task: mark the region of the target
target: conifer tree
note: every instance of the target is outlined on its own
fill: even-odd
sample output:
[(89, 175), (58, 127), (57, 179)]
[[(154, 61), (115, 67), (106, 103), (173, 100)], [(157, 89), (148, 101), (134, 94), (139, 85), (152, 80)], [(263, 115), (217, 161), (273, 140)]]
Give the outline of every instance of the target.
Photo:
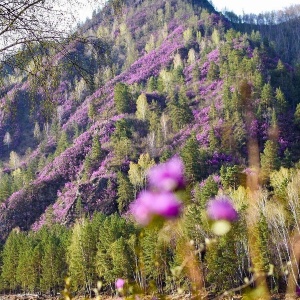
[(284, 113), (286, 110), (287, 106), (287, 102), (285, 98), (284, 93), (282, 92), (280, 88), (277, 88), (275, 92), (276, 106), (276, 111), (279, 113)]
[(268, 83), (264, 85), (261, 92), (261, 104), (264, 110), (266, 110), (272, 103), (273, 99), (273, 95), (272, 88), (270, 84), (271, 83)]
[(11, 176), (8, 174), (3, 174), (0, 179), (0, 202), (1, 202), (9, 197), (13, 190), (12, 189), (12, 184), (13, 180)]
[(23, 234), (18, 232), (17, 230), (13, 230), (9, 235), (5, 243), (2, 254), (3, 259), (2, 274), (1, 273), (5, 286), (12, 292), (17, 290), (18, 284), (17, 275), (17, 271), (19, 263), (19, 259), (22, 248), (21, 249), (22, 244)]
[(207, 77), (208, 79), (212, 81), (218, 79), (219, 77), (219, 73), (220, 73), (218, 65), (213, 61), (211, 61), (210, 64), (210, 66), (208, 70)]
[(115, 85), (114, 92), (114, 99), (116, 107), (118, 113), (129, 113), (133, 111), (134, 107), (134, 105), (131, 93), (130, 94), (129, 88), (126, 84), (122, 83), (118, 83)]
[(68, 136), (66, 132), (67, 131), (62, 131), (62, 132), (58, 141), (57, 146), (55, 153), (55, 156), (57, 156), (59, 155), (67, 149), (69, 145)]
[(125, 238), (121, 236), (121, 237), (111, 244), (110, 249), (111, 256), (112, 260), (113, 270), (112, 269), (114, 278), (126, 278), (130, 279), (133, 278), (134, 272), (134, 264), (133, 262), (131, 250)]
[(200, 155), (198, 142), (194, 133), (192, 135), (186, 142), (180, 153), (180, 157), (181, 156), (185, 166), (185, 172), (188, 179), (192, 181), (196, 181), (200, 179), (200, 163), (199, 161)]
[(118, 198), (117, 199), (119, 212), (125, 212), (128, 207), (130, 203), (134, 198), (133, 187), (128, 178), (128, 177), (121, 172), (118, 172), (117, 177), (117, 181), (118, 185), (117, 194)]
[(131, 261), (131, 257), (130, 248), (127, 243), (128, 238), (135, 231), (132, 225), (122, 218), (115, 214), (105, 219), (102, 225), (99, 229), (99, 241), (97, 245), (96, 263), (97, 273), (99, 277), (105, 281), (105, 284), (109, 284), (115, 281), (117, 275), (125, 275), (130, 273), (133, 277), (133, 271), (134, 270), (130, 271), (129, 263), (132, 267)]
[(52, 230), (45, 229), (46, 233), (43, 240), (43, 245), (44, 249), (42, 258), (41, 263), (42, 268), (41, 279), (41, 288), (44, 292), (48, 292), (55, 295), (59, 290), (62, 284), (62, 279), (67, 275), (66, 252), (65, 245), (63, 241), (64, 237), (64, 232), (59, 232), (60, 236), (52, 229)]
[(148, 92), (154, 92), (157, 88), (157, 81), (155, 77), (152, 76), (148, 79), (147, 84), (147, 88)]
[(86, 155), (84, 163), (85, 170), (88, 174), (89, 173), (99, 164), (102, 157), (103, 153), (98, 135), (95, 135), (93, 138), (92, 144), (90, 152)]
[(277, 169), (279, 164), (277, 151), (278, 147), (276, 142), (271, 140), (267, 140), (265, 144), (264, 150), (261, 156), (261, 176), (263, 181), (266, 181), (269, 177), (270, 174), (273, 170)]
[(214, 287), (214, 292), (218, 293), (226, 291), (239, 285), (238, 277), (236, 274), (238, 270), (238, 265), (239, 261), (236, 252), (235, 246), (236, 237), (232, 229), (228, 234), (219, 238), (215, 243), (211, 243), (207, 249), (205, 257), (208, 269), (207, 280)]
[(34, 237), (31, 235), (26, 235), (21, 245), (21, 250), (19, 254), (18, 264), (16, 272), (16, 278), (19, 284), (24, 292), (33, 292), (38, 285), (39, 280), (38, 275), (40, 275), (37, 271), (38, 269), (36, 265), (39, 263), (41, 257), (40, 257), (39, 247), (38, 245), (35, 245)]
[(83, 219), (79, 222), (75, 223), (72, 231), (71, 242), (68, 248), (67, 260), (69, 268), (70, 275), (72, 278), (72, 283), (76, 290), (82, 290), (91, 293), (93, 287), (95, 283), (96, 278), (95, 263), (96, 249), (97, 239), (98, 233), (93, 228), (89, 220)]
[(88, 111), (88, 115), (91, 120), (94, 121), (97, 113), (95, 105), (93, 101), (90, 104), (89, 102)]
[(158, 228), (155, 226), (145, 228), (141, 240), (141, 263), (143, 267), (142, 272), (149, 284), (155, 287), (159, 293), (164, 293), (164, 288), (163, 283), (165, 282), (168, 269), (169, 262), (170, 260), (168, 256), (168, 248), (164, 241), (158, 239)]
[(177, 131), (181, 129), (187, 124), (192, 121), (193, 116), (191, 110), (188, 105), (188, 99), (186, 95), (184, 87), (183, 89), (182, 87), (179, 93), (172, 93), (170, 101), (168, 102), (168, 106), (169, 114), (171, 119), (173, 130)]

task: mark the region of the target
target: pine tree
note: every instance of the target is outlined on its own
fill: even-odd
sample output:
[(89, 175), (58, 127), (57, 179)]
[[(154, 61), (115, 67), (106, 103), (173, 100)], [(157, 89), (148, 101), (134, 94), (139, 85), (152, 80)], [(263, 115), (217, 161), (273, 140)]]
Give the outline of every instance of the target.
[(13, 178), (8, 174), (3, 174), (0, 179), (0, 202), (1, 202), (6, 199), (10, 196), (13, 190), (12, 191), (12, 186)]
[(93, 286), (94, 286), (96, 279), (95, 261), (97, 237), (99, 235), (92, 228), (91, 224), (87, 219), (83, 219), (79, 222), (75, 223), (72, 231), (71, 242), (68, 248), (67, 255), (67, 260), (69, 268), (70, 275), (72, 279), (72, 283), (76, 291), (77, 290), (81, 290), (86, 291), (90, 293)]
[(267, 181), (270, 175), (270, 174), (273, 170), (277, 169), (279, 164), (278, 159), (277, 149), (278, 149), (277, 143), (271, 140), (267, 140), (265, 144), (264, 150), (261, 156), (261, 177), (263, 181)]
[(181, 129), (187, 124), (192, 121), (193, 115), (191, 110), (188, 105), (188, 99), (185, 92), (184, 88), (181, 88), (181, 89), (179, 93), (174, 93), (171, 95), (170, 100), (168, 103), (168, 107), (169, 113), (171, 119), (173, 130), (177, 131)]
[(114, 99), (117, 111), (119, 114), (124, 113), (129, 113), (133, 111), (134, 107), (134, 105), (131, 93), (130, 94), (129, 88), (126, 84), (122, 83), (118, 83), (115, 85), (114, 92)]
[(275, 92), (275, 97), (276, 101), (275, 105), (276, 107), (276, 111), (279, 113), (284, 113), (286, 111), (287, 107), (287, 102), (285, 98), (284, 94), (281, 90), (280, 88), (277, 88)]
[(272, 104), (273, 100), (273, 95), (272, 88), (270, 84), (270, 83), (264, 85), (262, 90), (261, 93), (261, 104), (264, 110), (266, 110)]
[(117, 193), (118, 198), (117, 199), (119, 212), (123, 212), (126, 211), (130, 203), (131, 202), (132, 202), (134, 198), (133, 187), (128, 178), (128, 177), (121, 172), (118, 172), (117, 177), (118, 188)]
[(212, 81), (218, 79), (219, 77), (220, 71), (218, 65), (213, 61), (211, 61), (210, 64), (210, 66), (208, 70), (207, 77), (208, 79)]
[(147, 84), (147, 88), (148, 92), (153, 92), (157, 89), (157, 85), (156, 78), (152, 76), (148, 79)]
[(31, 235), (26, 235), (21, 245), (21, 250), (19, 254), (18, 264), (16, 272), (16, 278), (19, 284), (24, 292), (33, 292), (38, 285), (39, 280), (38, 275), (36, 264), (40, 262), (39, 252), (34, 250), (39, 249), (35, 244), (34, 237)]
[(105, 219), (102, 225), (99, 229), (99, 241), (97, 245), (96, 264), (97, 273), (100, 278), (104, 280), (105, 284), (110, 284), (114, 282), (117, 275), (125, 275), (132, 274), (129, 276), (133, 276), (133, 271), (130, 270), (129, 263), (132, 267), (130, 248), (127, 243), (128, 238), (135, 231), (133, 226), (124, 219), (115, 214)]
[(141, 248), (141, 257), (142, 273), (145, 278), (145, 280), (149, 282), (149, 285), (156, 289), (160, 293), (164, 293), (164, 282), (166, 281), (166, 277), (170, 260), (168, 256), (168, 247), (163, 240), (158, 238), (158, 228), (155, 226), (145, 228), (141, 237), (141, 242), (140, 240)]
[(203, 186), (199, 187), (199, 184), (197, 184), (197, 188), (195, 190), (194, 199), (201, 209), (206, 209), (208, 200), (213, 197), (217, 195), (219, 188), (218, 184), (215, 182), (212, 176), (209, 176), (205, 181)]
[(220, 170), (221, 180), (223, 187), (226, 189), (232, 188), (235, 189), (239, 186), (241, 178), (241, 171), (239, 166), (238, 165), (230, 166), (225, 166), (223, 165)]
[(2, 254), (3, 262), (2, 269), (2, 273), (1, 275), (3, 279), (5, 285), (11, 292), (16, 291), (18, 286), (17, 275), (17, 271), (19, 263), (19, 259), (22, 248), (21, 249), (22, 244), (23, 234), (18, 232), (17, 230), (13, 230), (9, 235), (5, 243)]
[(64, 233), (60, 232), (60, 237), (53, 229), (50, 231), (45, 228), (46, 233), (43, 240), (43, 245), (44, 251), (43, 256), (41, 262), (42, 269), (41, 276), (41, 287), (42, 291), (47, 292), (54, 295), (58, 292), (62, 284), (62, 280), (66, 275), (67, 266), (66, 261), (66, 249), (64, 248), (64, 244), (62, 240), (64, 237)]
[(221, 293), (225, 291), (235, 287), (239, 285), (238, 276), (237, 277), (238, 265), (239, 261), (235, 250), (236, 244), (235, 246), (236, 237), (232, 228), (232, 230), (224, 236), (220, 237), (215, 243), (210, 244), (206, 252), (205, 257), (208, 269), (207, 280), (213, 287), (215, 293)]
[(84, 163), (86, 174), (90, 173), (100, 162), (103, 155), (103, 150), (102, 152), (100, 141), (98, 135), (95, 135), (93, 138), (92, 144), (90, 152), (86, 155)]
[(133, 278), (134, 270), (134, 265), (133, 263), (131, 250), (125, 238), (121, 237), (111, 244), (110, 249), (111, 256), (113, 268), (112, 272), (115, 279), (116, 278), (124, 278), (131, 279)]
[(57, 144), (57, 147), (55, 152), (55, 156), (57, 156), (59, 155), (66, 150), (69, 146), (68, 136), (66, 132), (67, 131), (62, 131), (61, 135), (60, 136), (59, 140)]
[(200, 163), (199, 161), (200, 155), (198, 142), (194, 133), (186, 142), (182, 149), (180, 153), (180, 157), (181, 156), (185, 166), (185, 172), (188, 179), (192, 181), (196, 181), (200, 179)]
[(94, 102), (93, 101), (89, 103), (88, 110), (88, 115), (91, 121), (94, 121), (96, 116), (97, 112)]

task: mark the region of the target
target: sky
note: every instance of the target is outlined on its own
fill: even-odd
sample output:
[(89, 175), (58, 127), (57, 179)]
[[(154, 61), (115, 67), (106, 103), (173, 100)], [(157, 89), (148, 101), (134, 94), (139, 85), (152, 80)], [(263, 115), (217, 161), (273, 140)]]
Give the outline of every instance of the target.
[[(275, 10), (279, 10), (283, 8), (287, 7), (293, 4), (300, 4), (300, 0), (211, 0), (216, 10), (221, 11), (226, 7), (227, 10), (235, 12), (238, 15), (242, 15), (244, 10), (245, 13), (253, 13), (257, 14), (263, 12)], [(79, 22), (84, 22), (86, 18), (91, 18), (92, 16), (93, 8), (97, 7), (97, 1), (91, 5), (91, 3), (87, 4), (85, 0), (80, 0), (82, 6), (79, 12)]]
[(226, 7), (227, 10), (232, 11), (238, 15), (242, 15), (244, 10), (245, 14), (252, 13), (257, 14), (263, 12), (278, 10), (289, 6), (293, 4), (300, 4), (300, 0), (212, 0), (214, 7), (219, 11)]

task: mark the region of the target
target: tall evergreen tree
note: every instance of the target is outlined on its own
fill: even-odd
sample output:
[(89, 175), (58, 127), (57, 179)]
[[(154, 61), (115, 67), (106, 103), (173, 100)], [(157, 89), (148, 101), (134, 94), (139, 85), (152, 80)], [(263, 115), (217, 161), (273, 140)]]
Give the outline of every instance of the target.
[(114, 99), (116, 107), (118, 113), (129, 113), (133, 111), (134, 109), (134, 105), (132, 96), (127, 85), (123, 83), (118, 83), (115, 85), (114, 92)]
[(118, 198), (117, 199), (118, 204), (118, 208), (120, 212), (126, 211), (130, 203), (131, 202), (132, 202), (134, 198), (133, 187), (129, 180), (127, 176), (121, 172), (118, 172), (117, 177), (117, 181), (118, 185), (117, 194)]
[(200, 179), (201, 172), (200, 167), (200, 162), (199, 160), (200, 156), (199, 145), (197, 140), (195, 134), (191, 134), (193, 135), (187, 140), (180, 153), (180, 157), (181, 156), (185, 166), (185, 172), (188, 179), (192, 181), (196, 181)]
[(22, 247), (22, 239), (24, 238), (23, 234), (18, 232), (17, 230), (13, 230), (9, 235), (5, 243), (2, 254), (3, 259), (2, 274), (1, 273), (5, 285), (11, 292), (15, 292), (18, 286), (17, 273), (19, 262), (20, 254), (22, 250), (21, 245)]

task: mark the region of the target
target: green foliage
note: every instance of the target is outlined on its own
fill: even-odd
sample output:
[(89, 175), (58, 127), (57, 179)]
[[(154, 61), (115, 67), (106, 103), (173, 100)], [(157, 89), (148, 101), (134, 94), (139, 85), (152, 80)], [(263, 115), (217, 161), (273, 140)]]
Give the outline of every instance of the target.
[(213, 61), (211, 61), (210, 64), (210, 66), (208, 70), (207, 77), (208, 79), (213, 81), (214, 80), (218, 79), (219, 77), (219, 73), (220, 73), (218, 65)]
[(188, 103), (188, 99), (186, 95), (186, 92), (184, 88), (181, 88), (178, 94), (174, 93), (171, 97), (170, 101), (168, 103), (168, 107), (169, 113), (174, 131), (176, 132), (183, 128), (185, 125), (192, 121), (193, 117), (192, 111), (189, 107)]
[(277, 169), (279, 165), (278, 156), (277, 151), (278, 153), (278, 147), (277, 143), (271, 140), (267, 140), (265, 144), (264, 150), (261, 156), (261, 176), (263, 181), (269, 180), (268, 179), (272, 171)]
[(207, 280), (214, 287), (214, 292), (219, 293), (225, 292), (225, 291), (235, 287), (240, 284), (238, 277), (236, 273), (238, 271), (239, 259), (237, 251), (237, 236), (233, 229), (228, 234), (219, 238), (216, 242), (212, 242), (208, 247), (207, 252), (205, 257), (208, 269)]
[(141, 120), (145, 121), (149, 113), (149, 106), (147, 100), (147, 98), (145, 94), (141, 94), (138, 98), (136, 104), (136, 117)]
[(299, 126), (300, 124), (300, 102), (299, 105), (298, 103), (295, 111), (294, 116), (295, 123)]
[(156, 164), (155, 163), (153, 159), (151, 159), (148, 153), (144, 154), (141, 154), (137, 163), (130, 162), (128, 174), (129, 179), (131, 184), (134, 186), (135, 194), (136, 196), (136, 192), (143, 188), (146, 184), (146, 178), (148, 169), (149, 169)]
[(96, 263), (96, 271), (99, 277), (103, 280), (105, 285), (108, 285), (116, 280), (116, 278), (132, 278), (134, 273), (134, 264), (132, 260), (133, 255), (132, 253), (132, 249), (128, 243), (130, 236), (136, 232), (132, 224), (121, 218), (116, 215), (111, 216), (106, 218), (99, 229), (99, 239), (97, 244)]
[(5, 287), (11, 291), (15, 291), (18, 287), (17, 272), (20, 254), (22, 250), (22, 244), (23, 234), (18, 232), (17, 230), (13, 230), (9, 235), (4, 246), (2, 254), (2, 259), (3, 263), (1, 276), (4, 282)]
[(124, 212), (128, 209), (130, 202), (132, 202), (134, 198), (133, 187), (128, 178), (128, 177), (121, 172), (118, 172), (117, 177), (118, 188), (117, 189), (117, 194), (118, 198), (117, 199), (119, 212)]
[(69, 146), (69, 141), (68, 136), (66, 131), (62, 131), (62, 132), (58, 141), (56, 150), (54, 155), (57, 156), (59, 155), (66, 150)]
[(42, 238), (43, 252), (42, 257), (40, 261), (42, 271), (40, 275), (41, 284), (41, 290), (45, 292), (52, 292), (52, 290), (54, 295), (59, 291), (62, 285), (61, 279), (67, 277), (67, 270), (66, 253), (69, 241), (69, 233), (65, 227), (59, 225), (59, 226), (54, 227), (50, 230), (44, 226), (41, 233)]
[(234, 188), (232, 189), (237, 189), (237, 188), (243, 181), (243, 177), (241, 171), (242, 171), (240, 166), (236, 165), (232, 166), (225, 166), (223, 165), (220, 170), (221, 179), (222, 185), (223, 185), (225, 189)]
[(100, 162), (103, 155), (103, 151), (102, 151), (100, 142), (98, 134), (97, 136), (96, 134), (93, 138), (92, 144), (90, 152), (86, 155), (84, 163), (84, 165), (86, 173), (90, 173), (91, 171), (95, 169), (95, 167), (99, 165)]
[(88, 110), (88, 115), (91, 120), (94, 121), (97, 114), (97, 112), (96, 107), (94, 102), (92, 101), (93, 102), (89, 103)]
[(85, 219), (82, 219), (75, 224), (72, 231), (71, 242), (67, 250), (67, 260), (69, 268), (69, 273), (72, 279), (72, 283), (75, 290), (79, 291), (81, 290), (90, 292), (95, 285), (96, 281), (95, 262), (97, 249), (96, 245), (98, 236), (98, 227), (93, 226), (92, 222)]
[(125, 138), (129, 138), (129, 140), (132, 136), (133, 130), (131, 122), (129, 119), (120, 119), (122, 120), (118, 120), (115, 125), (115, 130), (113, 136), (113, 140)]
[(118, 83), (115, 85), (114, 92), (114, 99), (116, 107), (118, 113), (129, 113), (133, 111), (134, 107), (133, 98), (130, 92), (128, 85), (127, 85), (123, 83)]
[(5, 200), (9, 197), (13, 190), (12, 189), (12, 177), (8, 174), (2, 174), (2, 176), (0, 178), (0, 202), (4, 201)]
[(201, 209), (205, 209), (207, 207), (207, 203), (209, 199), (217, 195), (219, 188), (218, 184), (217, 184), (213, 178), (213, 176), (209, 176), (201, 185), (201, 186), (197, 184), (194, 191), (194, 199)]
[(159, 239), (158, 233), (160, 229), (155, 226), (153, 227), (149, 227), (144, 230), (141, 236), (140, 244), (141, 250), (141, 263), (143, 267), (142, 271), (145, 278), (150, 284), (150, 286), (158, 292), (163, 293), (164, 288), (163, 283), (165, 282), (168, 270), (168, 266), (170, 261), (168, 245), (163, 239)]
[(200, 153), (198, 142), (194, 133), (186, 142), (182, 149), (180, 153), (180, 157), (181, 156), (185, 166), (185, 172), (188, 179), (195, 182), (201, 178), (201, 174)]

